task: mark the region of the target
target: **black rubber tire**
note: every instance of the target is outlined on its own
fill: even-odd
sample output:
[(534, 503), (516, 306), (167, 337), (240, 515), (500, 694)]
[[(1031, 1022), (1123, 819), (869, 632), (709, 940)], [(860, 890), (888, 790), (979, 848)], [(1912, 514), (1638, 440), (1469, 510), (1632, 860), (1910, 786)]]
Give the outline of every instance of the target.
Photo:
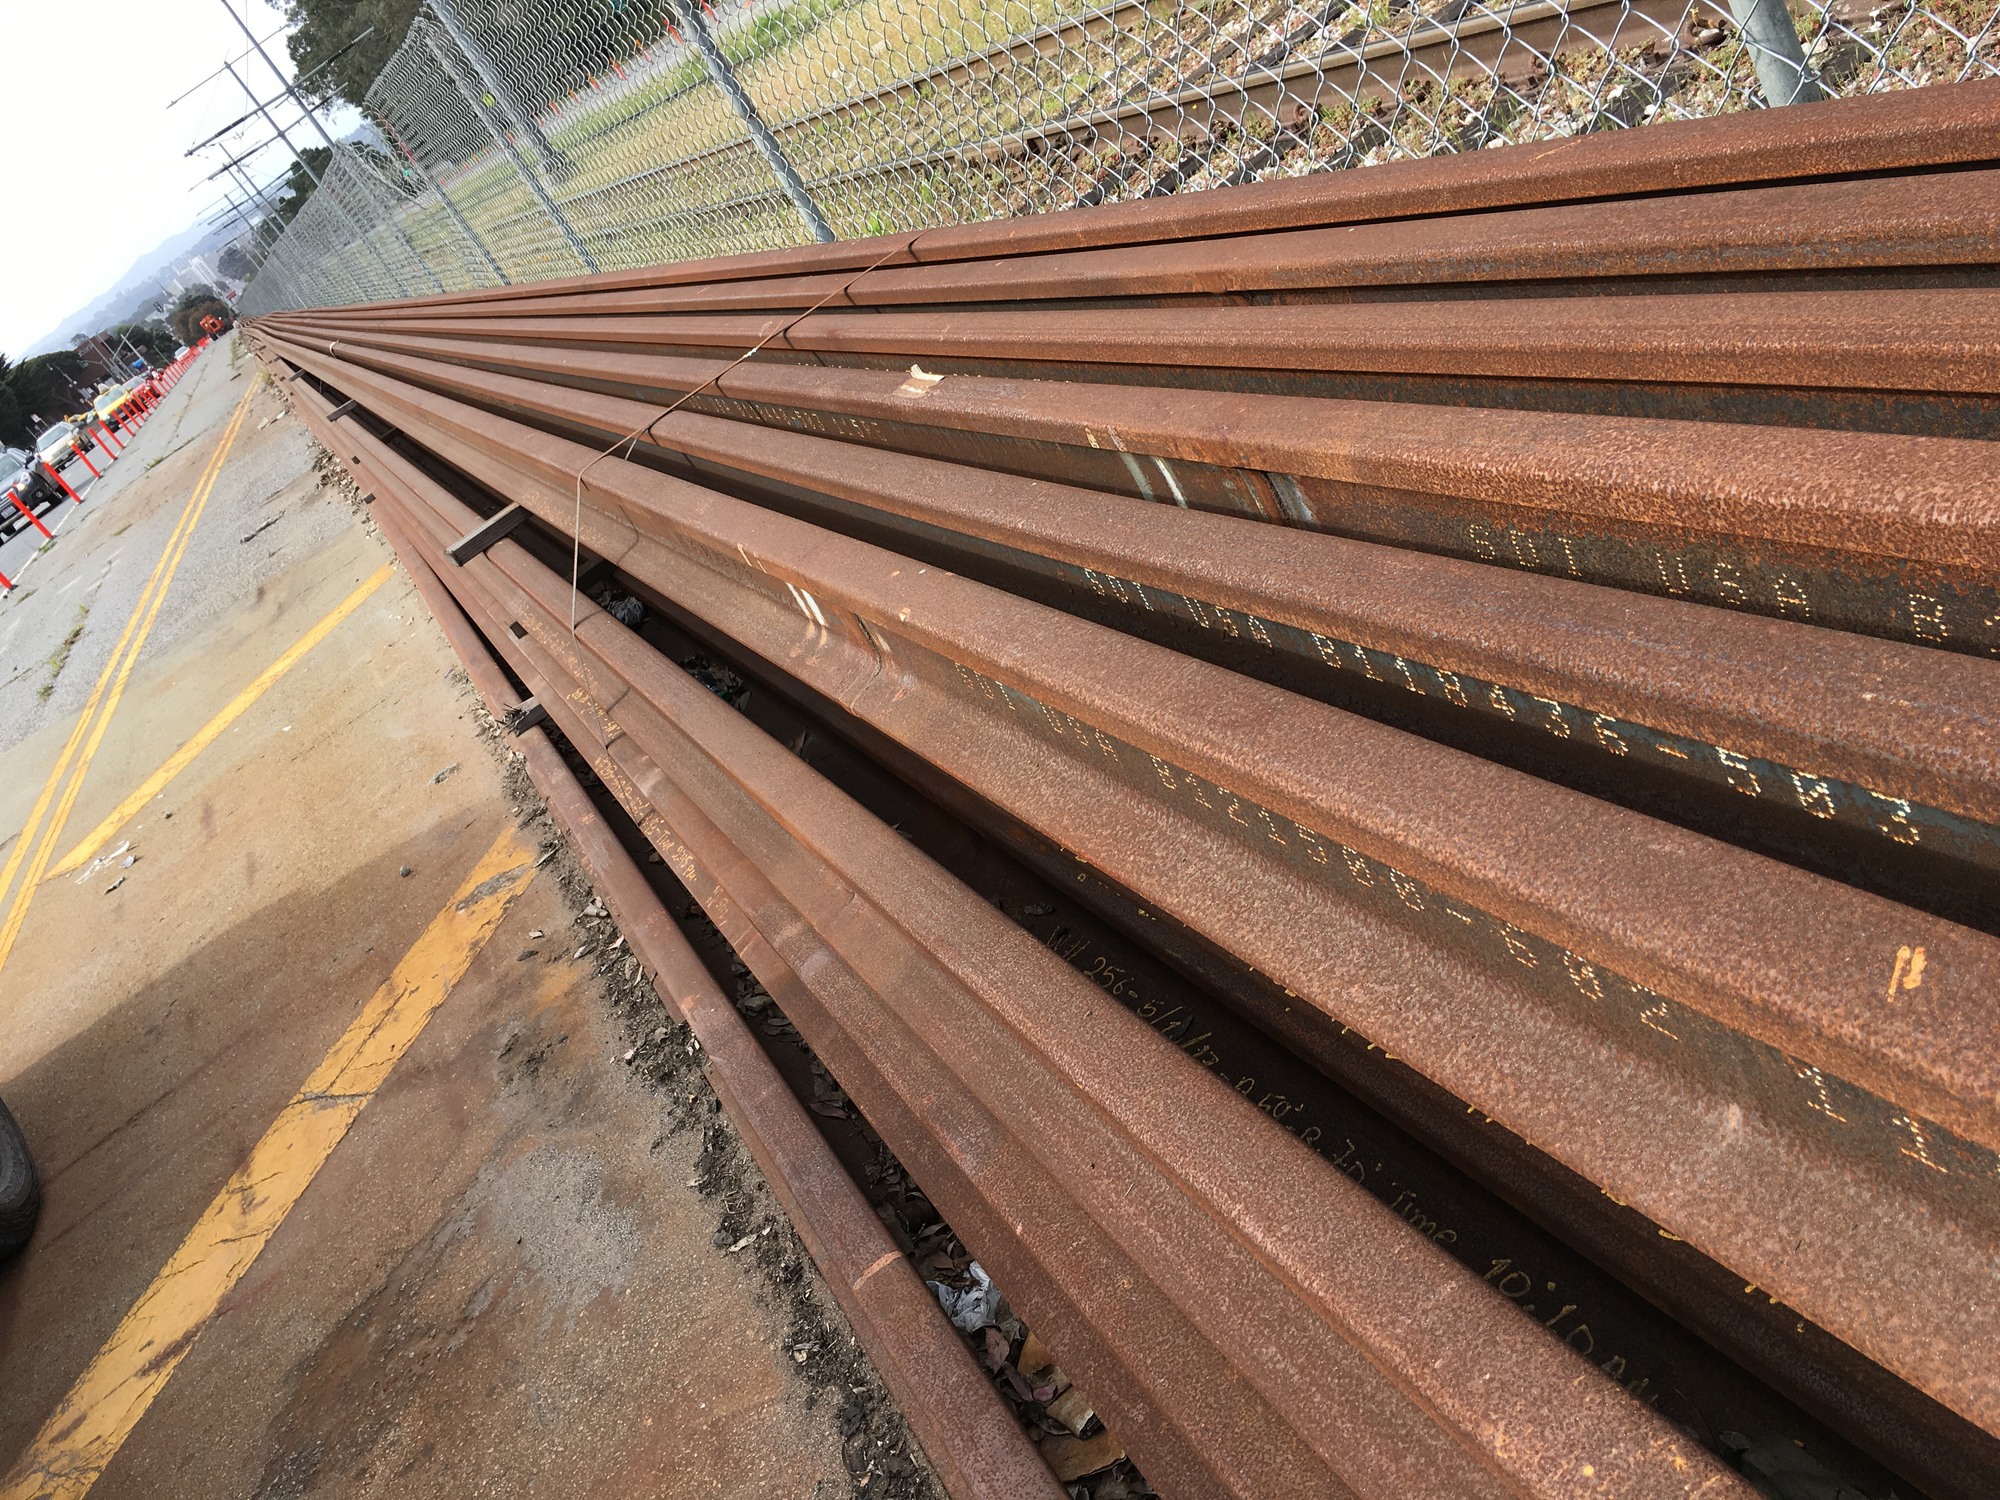
[(8, 1257), (26, 1243), (32, 1233), (40, 1207), (39, 1177), (23, 1136), (4, 1103), (0, 1101), (0, 1260)]

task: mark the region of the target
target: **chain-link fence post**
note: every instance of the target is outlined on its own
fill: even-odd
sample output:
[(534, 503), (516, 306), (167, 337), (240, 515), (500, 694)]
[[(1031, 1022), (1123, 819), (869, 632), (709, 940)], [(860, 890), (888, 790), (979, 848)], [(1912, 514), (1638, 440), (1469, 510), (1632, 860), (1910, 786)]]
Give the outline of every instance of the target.
[(499, 283), (504, 286), (512, 284), (487, 244), (478, 234), (449, 195), (440, 179), (424, 167), (420, 159), (385, 121), (378, 121), (378, 128), (403, 154), (410, 164), (409, 170), (429, 187), (455, 226), (480, 256)]
[(485, 100), (505, 111), (515, 126), (532, 144), (539, 157), (559, 174), (566, 175), (570, 169), (568, 158), (554, 147), (534, 120), (532, 109), (523, 106), (494, 68), (485, 50), (470, 36), (457, 12), (454, 0), (422, 0), (442, 25), (450, 40), (478, 76)]
[(1753, 65), (1766, 103), (1772, 106), (1816, 102), (1825, 96), (1809, 67), (1786, 0), (1730, 0), (1730, 7), (1745, 42), (1752, 52)]
[[(449, 81), (465, 100), (509, 160), (514, 169), (563, 236), (573, 254), (588, 272), (596, 273), (600, 268), (537, 174), (516, 147), (488, 102), (500, 97), (491, 90), (480, 90), (467, 80), (453, 53), (462, 52), (454, 22), (445, 20), (446, 10), (434, 7), (448, 34), (442, 41), (426, 28), (425, 41)], [(424, 25), (420, 15), (417, 25)]]
[(677, 6), (690, 38), (711, 77), (743, 124), (816, 241), (826, 243), (836, 238), (800, 176), (761, 117), (705, 23), (698, 0), (677, 0)]

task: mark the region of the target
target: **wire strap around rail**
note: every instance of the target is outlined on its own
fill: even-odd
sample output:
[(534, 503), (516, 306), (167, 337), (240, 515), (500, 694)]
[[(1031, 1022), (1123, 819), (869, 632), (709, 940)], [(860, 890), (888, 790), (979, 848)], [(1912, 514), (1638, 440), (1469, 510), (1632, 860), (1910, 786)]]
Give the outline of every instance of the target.
[(837, 298), (843, 297), (860, 278), (879, 268), (897, 255), (913, 250), (925, 234), (918, 233), (891, 247), (873, 262), (850, 275), (846, 281), (766, 335), (719, 370), (685, 392), (635, 430), (619, 438), (580, 467), (574, 477), (570, 629), (573, 638), (576, 632), (580, 568), (581, 493), (584, 476), (597, 462), (624, 447), (623, 459), (629, 459), (638, 440), (694, 397), (715, 386), (732, 371)]

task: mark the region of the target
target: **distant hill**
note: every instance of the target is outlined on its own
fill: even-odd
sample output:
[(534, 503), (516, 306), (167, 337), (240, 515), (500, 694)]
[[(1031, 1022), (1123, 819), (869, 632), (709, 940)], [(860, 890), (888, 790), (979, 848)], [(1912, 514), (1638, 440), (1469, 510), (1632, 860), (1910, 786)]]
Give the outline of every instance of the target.
[[(242, 232), (235, 220), (227, 220), (218, 228), (196, 224), (167, 239), (134, 262), (114, 288), (65, 319), (56, 329), (36, 342), (22, 357), (70, 347), (76, 337), (101, 331), (126, 321), (155, 304), (161, 293), (160, 282), (172, 279), (169, 273), (181, 261), (193, 255), (219, 250)], [(343, 143), (360, 143), (382, 153), (388, 149), (377, 128), (364, 118), (338, 134)], [(332, 110), (334, 120), (354, 114), (344, 105)], [(340, 129), (332, 120), (330, 128)]]
[(167, 280), (174, 266), (189, 256), (222, 247), (241, 231), (232, 223), (216, 229), (199, 223), (174, 235), (134, 261), (113, 289), (65, 319), (58, 327), (26, 351), (27, 356), (69, 347), (73, 339), (129, 320), (158, 301), (161, 293), (160, 280)]

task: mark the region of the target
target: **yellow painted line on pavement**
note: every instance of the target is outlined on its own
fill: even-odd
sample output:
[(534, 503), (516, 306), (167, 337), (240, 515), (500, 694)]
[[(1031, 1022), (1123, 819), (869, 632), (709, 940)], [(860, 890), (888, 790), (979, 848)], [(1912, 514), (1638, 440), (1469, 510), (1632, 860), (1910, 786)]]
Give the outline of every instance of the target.
[(471, 964), (513, 900), (533, 877), (535, 852), (511, 826), (499, 836), (250, 1153), (0, 1483), (0, 1500), (77, 1500), (94, 1485), (198, 1337), (316, 1176), (359, 1114)]
[[(239, 402), (182, 515), (57, 763), (4, 870), (0, 870), (0, 895), (13, 878), (31, 841), (36, 847), (0, 927), (0, 969), (11, 955), (35, 892), (116, 708), (229, 452), (241, 428), (258, 383), (252, 381)], [(48, 809), (58, 779), (68, 774), (52, 813)], [(42, 828), (39, 840), (34, 840), (35, 826)]]
[(103, 694), (114, 677), (124, 650), (144, 613), (153, 588), (174, 549), (174, 544), (194, 511), (215, 458), (211, 455), (159, 558), (120, 637), (52, 769), (5, 866), (0, 868), (0, 898), (5, 896), (40, 827), (42, 819), (69, 769), (72, 756), (84, 737)]
[(51, 879), (82, 867), (137, 813), (296, 664), (335, 629), (395, 573), (394, 565), (385, 565), (356, 588), (345, 600), (275, 660), (122, 802), (42, 878)]

